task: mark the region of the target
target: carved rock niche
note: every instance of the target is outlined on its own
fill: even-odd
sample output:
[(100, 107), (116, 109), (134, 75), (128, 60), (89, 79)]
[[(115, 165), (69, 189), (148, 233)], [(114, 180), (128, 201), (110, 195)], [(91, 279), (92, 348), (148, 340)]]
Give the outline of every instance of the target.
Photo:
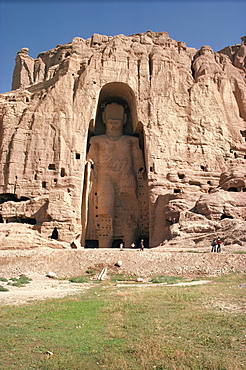
[(95, 125), (89, 129), (88, 137), (87, 154), (83, 195), (82, 224), (83, 233), (82, 242), (85, 246), (102, 248), (119, 247), (121, 242), (128, 247), (133, 243), (138, 244), (143, 237), (148, 243), (148, 193), (144, 149), (143, 130), (140, 122), (138, 125), (135, 97), (133, 91), (126, 83), (109, 83), (102, 88), (99, 96), (96, 113)]

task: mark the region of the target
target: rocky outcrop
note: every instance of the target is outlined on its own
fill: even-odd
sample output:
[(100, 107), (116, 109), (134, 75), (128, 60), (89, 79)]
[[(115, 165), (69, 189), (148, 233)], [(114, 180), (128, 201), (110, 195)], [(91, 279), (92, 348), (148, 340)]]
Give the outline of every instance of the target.
[[(43, 240), (62, 242), (69, 246), (75, 239), (80, 246), (95, 247), (115, 246), (127, 240), (125, 247), (130, 247), (129, 232), (124, 233), (124, 223), (134, 230), (132, 243), (138, 244), (143, 237), (146, 246), (155, 247), (168, 240), (199, 240), (220, 235), (223, 241), (223, 234), (236, 229), (237, 243), (244, 243), (246, 206), (245, 202), (246, 130), (245, 36), (240, 44), (226, 48), (216, 53), (208, 46), (202, 46), (200, 50), (187, 47), (185, 43), (172, 40), (166, 32), (148, 32), (129, 36), (119, 35), (112, 37), (96, 34), (86, 40), (76, 37), (69, 43), (40, 54), (35, 60), (28, 55), (28, 48), (21, 49), (17, 54), (12, 86), (13, 90), (0, 96), (0, 156), (1, 160), (0, 179), (0, 230), (11, 229), (12, 225), (25, 225)], [(135, 136), (126, 145), (137, 145), (145, 164), (134, 172), (131, 166), (122, 164), (131, 161), (125, 154), (121, 161), (118, 154), (112, 160), (122, 165), (109, 165), (111, 172), (124, 167), (126, 171), (118, 175), (123, 181), (113, 181), (112, 190), (117, 196), (111, 198), (110, 219), (107, 213), (100, 212), (100, 206), (106, 199), (100, 199), (91, 179), (97, 172), (97, 161), (88, 161), (89, 143), (98, 142), (91, 136), (106, 136), (103, 117), (105, 106), (113, 102), (123, 105), (125, 115), (123, 136)], [(136, 177), (136, 188), (132, 179), (130, 186), (126, 168)], [(135, 190), (134, 203), (130, 201), (129, 187)], [(26, 247), (31, 248), (33, 242), (36, 237), (26, 242)], [(107, 178), (96, 183), (106, 187)], [(103, 163), (101, 167), (107, 174), (107, 166)], [(2, 248), (6, 248), (6, 242), (2, 242)], [(107, 237), (107, 245), (102, 241)]]

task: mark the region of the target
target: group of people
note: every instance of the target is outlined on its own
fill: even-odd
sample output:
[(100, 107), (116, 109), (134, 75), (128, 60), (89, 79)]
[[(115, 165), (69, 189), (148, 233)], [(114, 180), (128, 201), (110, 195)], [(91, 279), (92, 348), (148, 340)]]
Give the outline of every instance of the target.
[[(211, 245), (211, 248), (212, 246), (211, 252), (215, 252), (220, 253), (221, 251), (221, 246), (222, 242), (220, 238), (219, 237), (216, 239), (214, 239)], [(140, 251), (144, 251), (144, 241), (145, 240), (141, 239), (140, 246)], [(135, 243), (132, 243), (131, 246), (132, 250), (133, 249), (136, 247)], [(122, 243), (120, 243), (120, 249), (123, 250), (124, 244)]]
[(219, 237), (216, 239), (214, 239), (211, 245), (212, 247), (211, 252), (215, 252), (220, 253), (221, 251), (221, 243), (222, 243), (220, 238)]
[[(144, 239), (141, 239), (140, 244), (140, 251), (144, 251)], [(124, 244), (122, 243), (120, 243), (120, 250), (123, 250)], [(135, 243), (132, 243), (131, 246), (132, 249), (135, 249), (136, 245)]]

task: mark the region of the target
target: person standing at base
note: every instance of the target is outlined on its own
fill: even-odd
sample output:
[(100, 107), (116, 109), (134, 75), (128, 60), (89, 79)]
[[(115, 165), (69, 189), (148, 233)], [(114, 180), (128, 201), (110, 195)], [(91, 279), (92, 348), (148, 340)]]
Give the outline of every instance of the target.
[(212, 249), (211, 248), (211, 252), (216, 252), (216, 249), (217, 243), (216, 239), (214, 239), (211, 245)]
[(217, 239), (217, 253), (220, 253), (221, 251), (221, 243), (222, 243), (219, 237)]
[(144, 241), (145, 240), (141, 239), (140, 246), (140, 250), (143, 251), (144, 251)]

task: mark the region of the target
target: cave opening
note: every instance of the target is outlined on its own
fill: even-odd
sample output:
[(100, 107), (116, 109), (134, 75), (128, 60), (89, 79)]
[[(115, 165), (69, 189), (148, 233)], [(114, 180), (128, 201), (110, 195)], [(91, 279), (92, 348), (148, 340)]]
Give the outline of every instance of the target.
[(113, 239), (112, 246), (110, 247), (115, 248), (120, 248), (120, 244), (123, 244), (124, 246), (124, 242), (123, 239), (115, 239), (114, 241)]
[(21, 217), (15, 216), (17, 217), (10, 217), (6, 219), (6, 223), (20, 223), (25, 224), (36, 225), (37, 223), (36, 219), (35, 218)]
[(55, 227), (52, 232), (51, 239), (59, 240), (58, 239), (58, 231), (56, 227)]
[(231, 187), (227, 189), (229, 190), (227, 191), (232, 192), (238, 192), (238, 189), (235, 187)]
[(27, 201), (31, 199), (30, 198), (25, 196), (21, 196), (19, 199), (16, 195), (17, 194), (11, 193), (3, 193), (1, 194), (0, 195), (0, 204), (10, 201), (19, 202), (23, 201)]
[(225, 214), (222, 214), (220, 220), (227, 219), (225, 218), (229, 219), (233, 219), (233, 217)]
[(92, 249), (99, 248), (99, 241), (94, 239), (95, 240), (85, 240), (85, 244), (84, 248), (88, 248)]

